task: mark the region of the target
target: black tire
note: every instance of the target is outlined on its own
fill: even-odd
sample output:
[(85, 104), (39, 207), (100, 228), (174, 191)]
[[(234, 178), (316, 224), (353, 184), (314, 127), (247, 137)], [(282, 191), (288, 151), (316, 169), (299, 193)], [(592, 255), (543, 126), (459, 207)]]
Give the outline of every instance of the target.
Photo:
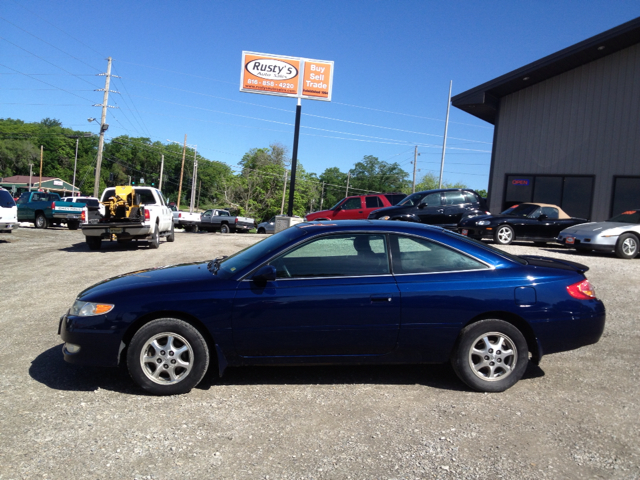
[(539, 247), (543, 247), (547, 246), (547, 242), (543, 241), (533, 241), (534, 245)]
[(174, 242), (175, 240), (175, 236), (174, 227), (172, 223), (171, 227), (170, 234), (166, 237), (168, 242)]
[(500, 225), (495, 229), (494, 236), (494, 242), (503, 245), (508, 245), (512, 243), (515, 239), (515, 234), (513, 228), (508, 225)]
[(77, 230), (79, 226), (79, 222), (75, 221), (68, 221), (67, 224), (69, 230)]
[(44, 213), (40, 212), (36, 214), (35, 220), (34, 222), (35, 228), (41, 229), (45, 229), (49, 227), (49, 221), (44, 214)]
[(188, 323), (181, 320), (170, 318), (161, 318), (148, 323), (138, 330), (130, 342), (127, 352), (127, 366), (130, 374), (135, 383), (148, 392), (157, 395), (173, 395), (186, 393), (199, 384), (208, 369), (209, 363), (209, 350), (205, 340), (198, 330)]
[(86, 242), (90, 250), (98, 250), (101, 248), (101, 244), (102, 242), (100, 237), (91, 236), (87, 236), (86, 238)]
[[(484, 392), (501, 392), (511, 387), (521, 378), (525, 371), (529, 360), (527, 343), (521, 332), (513, 325), (501, 320), (490, 319), (471, 324), (462, 330), (455, 347), (451, 360), (452, 367), (460, 379), (474, 390)], [(501, 348), (504, 344), (508, 349)]]
[(263, 228), (259, 228), (257, 232), (259, 234), (266, 234), (266, 230)]
[(199, 229), (198, 225), (193, 225), (191, 228), (191, 232), (194, 233), (198, 233)]
[(154, 249), (160, 248), (159, 247), (160, 242), (159, 237), (159, 229), (157, 224), (156, 223), (153, 233), (151, 234), (151, 238), (148, 242), (149, 246), (149, 248)]
[(620, 236), (616, 244), (615, 251), (616, 255), (620, 258), (625, 259), (632, 259), (636, 257), (639, 250), (639, 246), (640, 242), (636, 236), (630, 233), (627, 233)]
[(220, 232), (224, 234), (230, 233), (230, 229), (228, 225), (229, 224), (222, 224), (220, 228)]

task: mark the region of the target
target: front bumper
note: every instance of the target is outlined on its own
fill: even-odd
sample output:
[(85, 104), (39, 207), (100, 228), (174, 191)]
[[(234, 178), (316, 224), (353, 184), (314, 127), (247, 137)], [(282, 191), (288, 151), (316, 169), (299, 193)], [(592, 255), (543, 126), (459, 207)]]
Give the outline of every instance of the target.
[[(111, 329), (107, 330), (100, 330), (84, 328), (78, 328), (75, 319), (81, 317), (71, 317), (67, 314), (61, 317), (58, 332), (65, 344), (62, 349), (65, 361), (69, 363), (83, 365), (112, 367), (118, 365), (119, 355), (121, 348), (122, 338), (120, 332)], [(66, 347), (67, 343), (79, 346), (81, 348), (75, 353), (70, 353)]]
[(491, 226), (486, 227), (482, 226), (458, 226), (455, 230), (462, 235), (468, 236), (472, 238), (478, 239), (483, 238), (493, 238), (493, 227)]
[(583, 249), (606, 252), (614, 252), (617, 241), (619, 236), (602, 237), (596, 235), (574, 234), (560, 234), (556, 239), (557, 242), (570, 248)]

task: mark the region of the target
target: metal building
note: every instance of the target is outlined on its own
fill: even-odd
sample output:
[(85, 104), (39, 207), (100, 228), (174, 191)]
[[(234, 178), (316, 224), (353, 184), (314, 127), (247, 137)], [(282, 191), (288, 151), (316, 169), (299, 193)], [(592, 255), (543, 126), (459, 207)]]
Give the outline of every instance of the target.
[(640, 208), (640, 17), (453, 97), (452, 105), (495, 125), (488, 192), (490, 211), (497, 213), (516, 203), (528, 201), (558, 204), (570, 215), (600, 221), (626, 210)]

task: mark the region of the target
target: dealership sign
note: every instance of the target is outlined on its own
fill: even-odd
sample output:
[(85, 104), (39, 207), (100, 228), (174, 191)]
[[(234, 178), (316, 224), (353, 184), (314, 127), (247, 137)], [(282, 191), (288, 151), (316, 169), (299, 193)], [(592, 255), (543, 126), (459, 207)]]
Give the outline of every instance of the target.
[(529, 179), (515, 179), (510, 182), (514, 185), (520, 185), (525, 186), (529, 185), (530, 181)]
[(303, 58), (247, 52), (242, 52), (242, 61), (240, 91), (247, 92), (327, 101), (331, 100), (333, 73), (333, 61), (322, 61)]

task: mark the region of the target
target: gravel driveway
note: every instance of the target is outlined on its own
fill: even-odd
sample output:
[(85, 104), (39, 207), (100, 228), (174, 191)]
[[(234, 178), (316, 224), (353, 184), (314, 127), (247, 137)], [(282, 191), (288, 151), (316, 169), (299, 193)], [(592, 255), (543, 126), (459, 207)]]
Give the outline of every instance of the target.
[(640, 259), (629, 261), (605, 255), (582, 256), (556, 247), (537, 248), (524, 244), (502, 247), (511, 253), (547, 255), (582, 262), (592, 267), (587, 274), (607, 308), (607, 325), (600, 343), (578, 350), (544, 357), (540, 367), (531, 366), (522, 381), (502, 394), (471, 393), (456, 377), (449, 366), (265, 367), (228, 369), (222, 380), (211, 374), (191, 394), (173, 397), (150, 397), (134, 386), (125, 370), (71, 366), (63, 361), (57, 322), (81, 290), (105, 278), (143, 268), (212, 258), (239, 250), (263, 237), (249, 234), (176, 233), (175, 243), (162, 242), (158, 250), (149, 250), (144, 243), (127, 247), (105, 242), (101, 251), (88, 251), (81, 232), (57, 228), (42, 230), (26, 227), (0, 237), (0, 312), (0, 329), (4, 342), (0, 380), (0, 479), (189, 479), (351, 479), (486, 478), (527, 479), (640, 478), (640, 374), (640, 338), (637, 327), (639, 313)]

